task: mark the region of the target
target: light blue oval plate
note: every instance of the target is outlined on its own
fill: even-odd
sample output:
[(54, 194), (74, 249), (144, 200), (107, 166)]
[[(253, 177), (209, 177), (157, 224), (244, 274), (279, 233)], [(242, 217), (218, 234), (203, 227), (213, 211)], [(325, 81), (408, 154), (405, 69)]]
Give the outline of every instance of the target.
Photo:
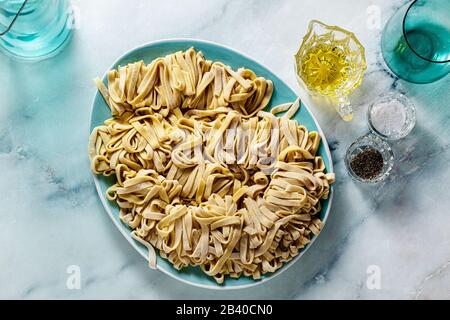
[[(117, 68), (118, 65), (125, 65), (131, 62), (142, 60), (146, 63), (150, 63), (154, 59), (181, 50), (186, 50), (191, 47), (202, 51), (206, 59), (213, 60), (218, 60), (236, 69), (243, 67), (253, 70), (258, 76), (262, 76), (273, 81), (274, 87), (274, 92), (268, 109), (279, 104), (293, 101), (298, 97), (293, 89), (266, 67), (244, 54), (219, 44), (201, 40), (187, 39), (169, 39), (149, 43), (130, 50), (113, 63), (110, 69)], [(200, 268), (189, 267), (182, 270), (177, 270), (166, 260), (158, 256), (157, 266), (160, 271), (172, 277), (185, 283), (205, 288), (218, 289), (235, 289), (249, 287), (263, 283), (281, 273), (298, 260), (314, 241), (316, 237), (292, 260), (274, 273), (264, 275), (259, 281), (243, 276), (238, 279), (227, 278), (222, 285), (217, 284), (214, 279), (203, 273)], [(129, 228), (119, 220), (119, 210), (115, 203), (108, 201), (105, 197), (105, 193), (108, 187), (115, 182), (113, 177), (94, 176), (95, 185), (101, 200), (108, 214), (122, 234), (141, 255), (147, 259), (147, 249), (131, 237)], [(328, 173), (333, 171), (332, 160), (326, 139), (317, 121), (304, 103), (294, 118), (310, 130), (318, 131), (323, 138), (319, 149), (319, 154), (323, 159)], [(110, 117), (110, 111), (98, 91), (94, 98), (92, 109), (90, 130), (101, 124)], [(333, 193), (333, 187), (329, 198), (322, 202), (322, 209), (320, 217), (324, 223), (327, 219), (331, 205)], [(106, 84), (106, 72), (103, 79)]]

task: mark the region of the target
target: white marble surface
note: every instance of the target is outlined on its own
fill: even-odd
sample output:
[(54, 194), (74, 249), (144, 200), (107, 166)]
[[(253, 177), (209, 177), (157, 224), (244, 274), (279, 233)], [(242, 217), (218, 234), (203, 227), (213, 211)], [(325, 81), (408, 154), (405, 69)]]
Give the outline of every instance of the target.
[[(373, 4), (380, 7), (382, 25), (403, 1), (374, 0), (370, 1), (351, 0), (347, 1), (316, 0), (298, 1), (157, 1), (79, 0), (75, 2), (80, 14), (80, 26), (66, 50), (56, 58), (36, 64), (22, 64), (0, 55), (0, 199), (0, 298), (39, 299), (118, 298), (122, 299), (159, 298), (171, 299), (180, 298), (267, 299), (370, 298), (409, 299), (450, 298), (450, 106), (449, 77), (430, 85), (414, 85), (394, 79), (384, 68), (379, 55), (380, 29), (367, 27), (368, 7)], [(279, 277), (260, 286), (244, 290), (227, 292), (204, 290), (180, 283), (156, 271), (149, 270), (144, 259), (137, 254), (115, 228), (102, 207), (94, 188), (86, 153), (91, 102), (95, 90), (91, 79), (103, 72), (123, 52), (145, 42), (168, 37), (191, 37), (212, 40), (242, 50), (270, 67), (287, 82), (298, 89), (292, 69), (292, 56), (305, 32), (308, 21), (315, 18), (353, 30), (367, 49), (368, 69), (363, 84), (353, 97), (357, 110), (353, 123), (344, 123), (329, 109), (304, 97), (320, 121), (332, 148), (338, 182), (330, 218), (320, 237), (309, 251), (292, 267)], [(390, 180), (378, 187), (361, 187), (348, 177), (342, 160), (346, 149), (352, 140), (366, 132), (365, 113), (368, 105), (386, 91), (403, 91), (417, 104), (418, 122), (412, 134), (394, 147), (398, 161)], [(67, 267), (75, 264), (81, 269), (81, 290), (70, 290), (66, 287)], [(369, 265), (378, 265), (381, 272), (381, 290), (370, 290), (366, 285)]]

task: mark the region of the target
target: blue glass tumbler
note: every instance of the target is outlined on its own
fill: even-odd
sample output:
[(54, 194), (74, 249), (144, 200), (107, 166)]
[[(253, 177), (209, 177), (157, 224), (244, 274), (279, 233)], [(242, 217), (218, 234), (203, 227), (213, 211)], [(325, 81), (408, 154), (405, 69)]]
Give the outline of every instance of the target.
[(72, 32), (73, 17), (69, 1), (65, 0), (0, 0), (0, 33), (4, 33), (0, 38), (0, 51), (10, 56), (31, 61), (41, 60), (55, 55), (60, 52), (70, 39)]
[(381, 43), (383, 57), (387, 65), (398, 77), (410, 82), (417, 83), (431, 83), (447, 75), (450, 71), (450, 0), (416, 0), (411, 3), (407, 3), (396, 12), (387, 23), (383, 31)]

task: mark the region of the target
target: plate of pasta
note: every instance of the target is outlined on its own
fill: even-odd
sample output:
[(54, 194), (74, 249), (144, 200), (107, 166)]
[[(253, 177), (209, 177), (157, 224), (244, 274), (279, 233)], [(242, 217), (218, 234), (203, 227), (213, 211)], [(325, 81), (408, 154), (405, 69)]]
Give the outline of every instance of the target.
[(88, 152), (96, 188), (104, 207), (118, 229), (136, 250), (148, 260), (149, 266), (185, 283), (205, 288), (222, 289), (237, 289), (264, 283), (288, 268), (308, 249), (320, 233), (327, 219), (331, 206), (335, 176), (330, 152), (323, 132), (313, 115), (289, 86), (266, 67), (240, 52), (212, 42), (189, 39), (169, 39), (149, 43), (129, 51), (112, 64), (102, 78), (95, 79), (97, 91), (93, 101)]

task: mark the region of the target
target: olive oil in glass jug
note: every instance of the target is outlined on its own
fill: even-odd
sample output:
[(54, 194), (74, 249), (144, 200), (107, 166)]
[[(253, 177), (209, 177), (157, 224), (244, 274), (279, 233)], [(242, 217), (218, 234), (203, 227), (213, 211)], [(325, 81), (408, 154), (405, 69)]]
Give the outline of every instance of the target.
[(352, 106), (348, 98), (349, 94), (360, 85), (366, 68), (364, 48), (356, 38), (353, 33), (347, 31), (336, 26), (329, 26), (317, 20), (312, 20), (309, 25), (308, 31), (304, 38), (299, 50), (295, 56), (295, 69), (298, 80), (312, 95), (319, 95), (328, 97), (332, 99), (337, 111), (344, 121), (348, 121), (352, 120), (353, 116)]

